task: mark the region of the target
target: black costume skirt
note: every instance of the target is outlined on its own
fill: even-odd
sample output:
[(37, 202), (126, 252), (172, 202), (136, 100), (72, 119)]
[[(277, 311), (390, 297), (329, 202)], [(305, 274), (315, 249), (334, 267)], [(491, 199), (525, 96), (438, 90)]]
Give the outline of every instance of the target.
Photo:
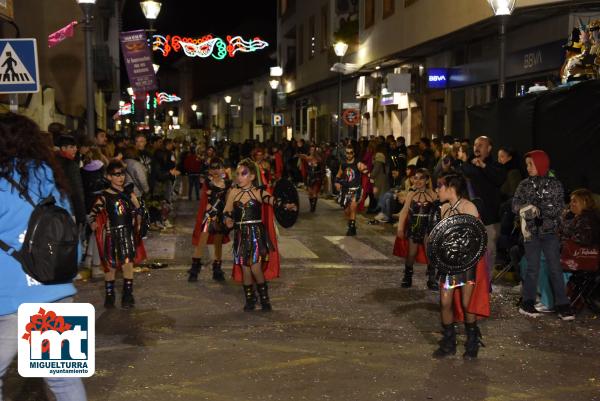
[(267, 232), (263, 223), (239, 224), (236, 223), (234, 228), (233, 251), (233, 258), (234, 264), (242, 266), (249, 266), (267, 260), (269, 252), (274, 250), (274, 247), (270, 240)]
[(463, 272), (457, 274), (453, 274), (440, 273), (440, 288), (445, 289), (451, 289), (461, 287), (467, 284), (475, 284), (476, 279), (476, 275), (477, 265)]
[(104, 251), (105, 257), (109, 265), (114, 268), (120, 267), (123, 263), (133, 263), (136, 256), (136, 248), (133, 235), (133, 227), (125, 225), (121, 226), (111, 227), (107, 232), (104, 243), (105, 244)]
[(428, 232), (429, 222), (429, 214), (425, 215), (409, 215), (407, 231), (407, 238), (413, 241), (413, 243), (424, 244), (424, 239)]
[(351, 203), (353, 201), (359, 202), (361, 198), (362, 194), (362, 187), (357, 188), (353, 193), (347, 188), (342, 187), (342, 190), (338, 199), (338, 202), (342, 208), (346, 209)]

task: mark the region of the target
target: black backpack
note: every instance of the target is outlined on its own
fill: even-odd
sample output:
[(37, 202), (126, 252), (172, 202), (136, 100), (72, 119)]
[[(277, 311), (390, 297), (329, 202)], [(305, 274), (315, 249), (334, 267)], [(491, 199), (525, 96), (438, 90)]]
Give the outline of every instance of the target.
[(69, 212), (57, 205), (54, 196), (49, 196), (43, 199), (36, 205), (23, 187), (12, 179), (8, 178), (9, 182), (18, 189), (20, 193), (34, 208), (29, 220), (27, 230), (22, 247), (18, 252), (0, 239), (0, 248), (18, 261), (29, 276), (43, 284), (56, 284), (70, 282), (75, 278), (78, 272), (78, 245), (79, 239), (77, 226)]

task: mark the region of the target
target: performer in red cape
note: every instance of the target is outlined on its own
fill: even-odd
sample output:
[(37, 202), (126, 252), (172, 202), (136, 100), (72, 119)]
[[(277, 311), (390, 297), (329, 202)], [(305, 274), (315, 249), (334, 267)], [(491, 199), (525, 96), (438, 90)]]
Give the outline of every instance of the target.
[(198, 276), (202, 267), (202, 253), (205, 245), (208, 244), (214, 245), (214, 258), (212, 267), (214, 280), (221, 282), (225, 280), (224, 274), (222, 268), (222, 243), (229, 243), (229, 238), (226, 234), (227, 230), (223, 223), (223, 210), (225, 206), (227, 193), (231, 186), (231, 182), (226, 175), (223, 162), (219, 159), (213, 158), (208, 167), (208, 171), (209, 175), (204, 182), (202, 190), (202, 194), (192, 238), (192, 243), (194, 247), (191, 267), (188, 272), (188, 282), (194, 282), (198, 281)]
[(272, 153), (271, 158), (273, 162), (274, 167), (273, 180), (276, 181), (283, 178), (284, 166), (283, 160), (283, 156), (278, 144), (272, 144)]
[(315, 144), (311, 143), (309, 147), (309, 154), (307, 155), (300, 154), (299, 157), (303, 162), (306, 167), (306, 186), (308, 193), (310, 205), (310, 212), (315, 212), (318, 198), (321, 189), (324, 173), (324, 167), (322, 162), (322, 158)]
[[(397, 235), (397, 242), (408, 239), (408, 251), (406, 255), (404, 275), (401, 285), (404, 289), (412, 286), (413, 267), (417, 256), (421, 253), (419, 263), (428, 263), (424, 257), (425, 245), (425, 240), (429, 226), (429, 220), (437, 195), (431, 188), (431, 184), (430, 175), (427, 169), (418, 169), (414, 177), (414, 185), (415, 191), (408, 194), (403, 207), (400, 213)], [(435, 277), (435, 268), (428, 265), (427, 272), (428, 279), (427, 283), (427, 287), (432, 290), (439, 290)], [(399, 255), (403, 244), (399, 243), (397, 251)]]
[[(443, 337), (438, 348), (432, 355), (436, 358), (443, 358), (456, 353), (456, 330), (453, 322), (464, 320), (467, 338), (463, 358), (468, 359), (477, 358), (479, 346), (483, 345), (481, 341), (481, 333), (477, 325), (477, 318), (489, 317), (490, 313), (487, 271), (484, 260), (480, 260), (478, 264), (458, 274), (440, 274), (440, 293), (441, 319), (443, 330)], [(463, 176), (455, 173), (450, 173), (439, 177), (437, 184), (437, 188), (440, 201), (445, 203), (441, 207), (441, 220), (457, 214), (468, 214), (479, 218), (479, 214), (475, 205), (469, 200), (466, 181)]]
[[(250, 159), (244, 159), (238, 164), (236, 177), (237, 187), (232, 188), (229, 193), (224, 211), (225, 223), (229, 228), (233, 228), (233, 278), (237, 281), (242, 281), (246, 301), (244, 311), (254, 311), (257, 300), (254, 290), (254, 283), (259, 294), (262, 311), (272, 311), (268, 293), (267, 281), (279, 277), (279, 258), (274, 223), (273, 205), (295, 210), (298, 205), (290, 204), (282, 205), (281, 202), (260, 186), (260, 171), (256, 163)], [(263, 213), (264, 206), (268, 206), (268, 213)]]
[(140, 203), (130, 187), (124, 187), (126, 166), (121, 161), (114, 159), (108, 165), (106, 171), (106, 178), (110, 184), (109, 188), (103, 191), (94, 204), (90, 215), (91, 227), (96, 233), (96, 238), (99, 252), (105, 275), (105, 307), (112, 308), (115, 304), (115, 294), (114, 287), (116, 270), (121, 269), (123, 273), (123, 283), (122, 308), (128, 308), (133, 307), (135, 302), (133, 295), (133, 265), (144, 260), (146, 255), (142, 240), (139, 233), (143, 214)]

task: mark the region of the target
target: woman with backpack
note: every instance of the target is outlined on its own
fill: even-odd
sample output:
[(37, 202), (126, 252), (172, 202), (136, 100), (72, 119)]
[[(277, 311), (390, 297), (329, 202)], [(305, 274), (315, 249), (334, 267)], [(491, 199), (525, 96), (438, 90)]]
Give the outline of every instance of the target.
[[(17, 251), (21, 249), (33, 208), (11, 181), (18, 183), (35, 204), (50, 195), (54, 196), (58, 206), (71, 211), (67, 196), (67, 187), (64, 176), (54, 157), (52, 150), (47, 146), (38, 126), (28, 118), (11, 113), (0, 114), (0, 239), (9, 246)], [(0, 250), (0, 263), (2, 267), (0, 275), (0, 400), (2, 400), (2, 378), (17, 353), (17, 311), (20, 304), (28, 302), (71, 302), (76, 290), (72, 283), (43, 285), (25, 273), (20, 263), (5, 251)], [(85, 391), (81, 378), (45, 378), (46, 382), (58, 401), (87, 400)]]

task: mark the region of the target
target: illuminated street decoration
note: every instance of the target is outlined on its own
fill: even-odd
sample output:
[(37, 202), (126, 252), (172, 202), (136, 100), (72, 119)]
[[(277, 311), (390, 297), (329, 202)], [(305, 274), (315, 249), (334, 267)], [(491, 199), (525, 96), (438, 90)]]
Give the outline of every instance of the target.
[(171, 36), (153, 35), (153, 50), (161, 52), (164, 57), (166, 57), (173, 52), (177, 53), (183, 50), (186, 56), (205, 58), (212, 57), (218, 60), (221, 60), (227, 57), (234, 58), (237, 52), (249, 53), (266, 48), (269, 44), (257, 37), (245, 41), (241, 36), (227, 36), (226, 40), (209, 34), (197, 39), (186, 37), (182, 37), (175, 35)]
[(156, 92), (156, 98), (159, 105), (163, 103), (168, 103), (175, 102), (183, 100), (175, 94), (170, 95), (165, 92), (159, 92), (161, 93)]

